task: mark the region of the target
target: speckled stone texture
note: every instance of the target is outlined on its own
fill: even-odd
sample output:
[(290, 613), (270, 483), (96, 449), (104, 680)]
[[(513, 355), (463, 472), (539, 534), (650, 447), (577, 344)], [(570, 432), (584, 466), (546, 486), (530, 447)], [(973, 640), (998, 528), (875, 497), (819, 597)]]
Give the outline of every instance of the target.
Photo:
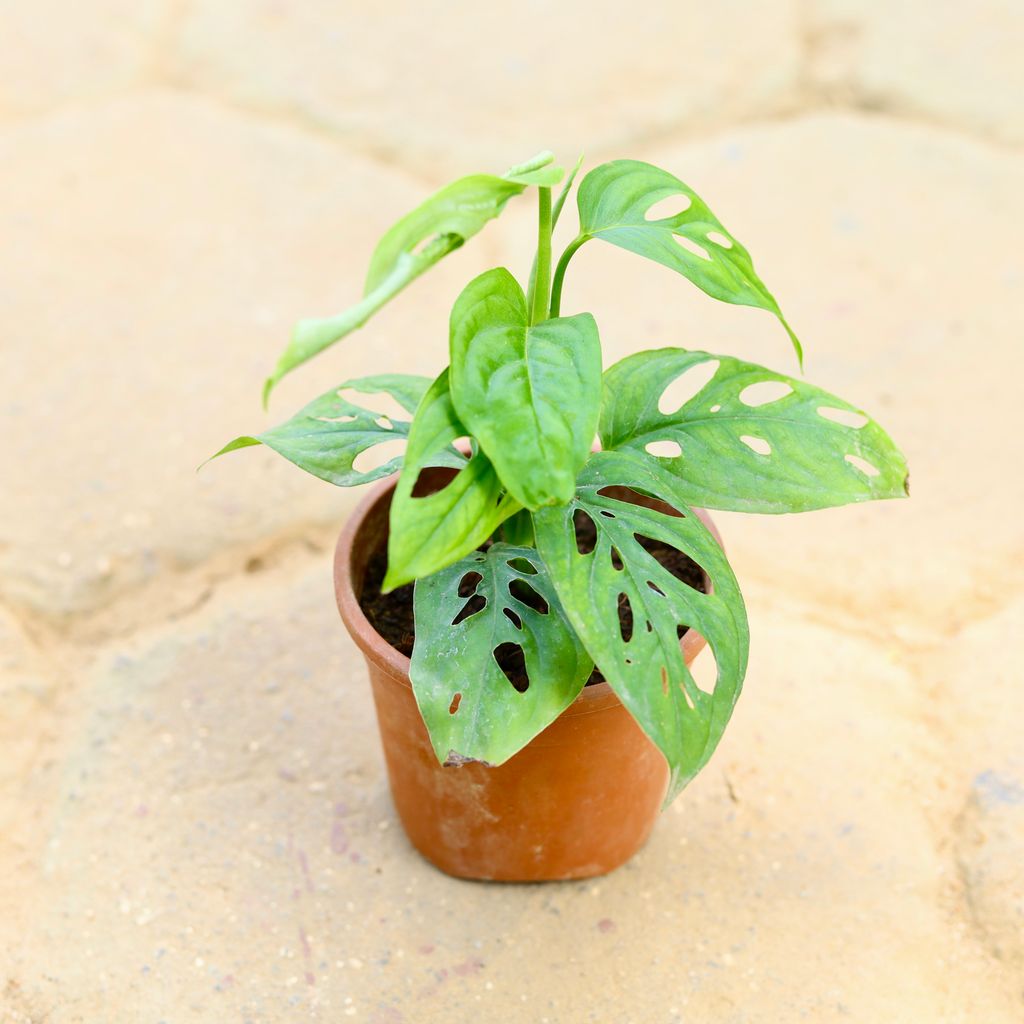
[[(378, 1024), (785, 1023), (1015, 1024), (1024, 1018), (1024, 695), (1019, 661), (1024, 614), (1018, 378), (1024, 368), (1024, 190), (1024, 7), (1010, 3), (852, 2), (614, 5), (531, 3), (502, 13), (481, 4), (297, 4), (200, 0), (81, 4), (7, 4), (0, 41), (0, 483), (0, 1023), (5, 1024), (280, 1024), (297, 1020)], [(661, 819), (647, 848), (616, 875), (588, 882), (520, 887), (456, 882), (432, 870), (408, 846), (390, 806), (363, 663), (338, 622), (330, 586), (330, 547), (354, 499), (255, 449), (194, 470), (231, 435), (259, 430), (344, 378), (383, 370), (434, 373), (445, 360), (447, 311), (466, 279), (498, 263), (526, 272), (536, 213), (523, 200), (344, 345), (287, 380), (264, 415), (258, 390), (296, 317), (334, 312), (358, 296), (370, 247), (394, 217), (453, 174), (498, 169), (548, 145), (566, 162), (630, 155), (666, 165), (695, 187), (748, 248), (806, 344), (808, 377), (877, 415), (909, 455), (913, 500), (774, 519), (716, 514), (748, 600), (753, 651), (745, 694), (712, 764)], [(607, 360), (665, 343), (734, 353), (794, 373), (786, 336), (769, 315), (714, 303), (668, 272), (593, 243), (573, 261), (564, 307), (597, 315)]]

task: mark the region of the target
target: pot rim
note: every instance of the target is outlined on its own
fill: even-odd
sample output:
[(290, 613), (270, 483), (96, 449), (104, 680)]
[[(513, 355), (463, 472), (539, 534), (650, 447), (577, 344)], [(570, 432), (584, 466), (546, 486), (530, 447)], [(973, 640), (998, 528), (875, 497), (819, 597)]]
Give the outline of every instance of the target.
[[(335, 593), (339, 612), (346, 628), (363, 653), (396, 682), (411, 690), (410, 658), (397, 650), (380, 635), (365, 616), (352, 586), (351, 562), (360, 529), (371, 512), (396, 486), (399, 474), (395, 473), (374, 483), (349, 516), (339, 536), (333, 560)], [(608, 681), (583, 687), (578, 697), (562, 714), (579, 714), (601, 710), (606, 705), (619, 702)], [(684, 635), (681, 642), (685, 663), (690, 665), (706, 645), (705, 639), (691, 627)], [(704, 509), (691, 509), (709, 529), (719, 546), (724, 548), (718, 529)], [(710, 592), (710, 580), (704, 575)]]

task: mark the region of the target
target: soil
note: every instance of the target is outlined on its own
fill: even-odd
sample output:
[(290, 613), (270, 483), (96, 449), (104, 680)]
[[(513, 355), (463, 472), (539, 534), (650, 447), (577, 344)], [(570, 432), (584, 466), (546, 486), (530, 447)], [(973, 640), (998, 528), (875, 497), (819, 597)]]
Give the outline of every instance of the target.
[[(386, 551), (381, 549), (368, 561), (360, 605), (369, 622), (382, 638), (402, 654), (411, 656), (415, 638), (413, 599), (413, 584), (407, 584), (385, 595), (379, 590), (387, 568)], [(700, 591), (705, 591), (704, 574), (698, 565), (684, 553), (657, 540), (638, 536), (639, 543), (676, 578)], [(512, 684), (522, 692), (528, 684), (521, 647), (513, 644), (503, 644), (496, 650), (496, 660)], [(596, 527), (587, 514), (578, 512), (575, 522), (578, 549), (584, 554), (593, 550), (596, 542)], [(632, 612), (624, 597), (619, 604), (620, 628), (623, 638), (628, 640), (632, 633)], [(516, 596), (521, 600), (536, 607), (544, 604), (543, 599), (525, 586)], [(472, 598), (455, 621), (460, 621), (484, 607), (483, 598)], [(477, 581), (466, 579), (459, 589), (468, 598)], [(591, 685), (605, 681), (596, 666), (586, 684)], [(678, 632), (681, 638), (687, 627), (680, 626)], [(613, 551), (613, 561), (617, 563), (617, 556)]]

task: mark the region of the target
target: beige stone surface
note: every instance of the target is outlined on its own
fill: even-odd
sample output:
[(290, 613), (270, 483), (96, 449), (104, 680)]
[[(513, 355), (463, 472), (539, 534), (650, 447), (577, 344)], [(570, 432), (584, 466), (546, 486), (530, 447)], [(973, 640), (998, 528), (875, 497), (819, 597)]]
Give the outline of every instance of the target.
[(231, 580), (189, 621), (154, 628), (99, 652), (82, 681), (82, 714), (68, 727), (52, 770), (58, 781), (42, 858), (46, 884), (12, 962), (23, 1001), (57, 1021), (338, 1019), (347, 1013), (370, 1021), (604, 1021), (681, 1021), (690, 1019), (977, 1020), (1009, 1024), (1019, 1016), (1016, 995), (972, 928), (953, 852), (936, 847), (932, 818), (948, 812), (959, 797), (944, 784), (944, 751), (922, 717), (930, 695), (905, 669), (898, 652), (867, 638), (809, 624), (768, 588), (750, 588), (755, 645), (747, 692), (715, 763), (661, 821), (652, 842), (631, 865), (605, 880), (549, 886), (482, 885), (447, 880), (410, 851), (388, 802), (363, 666), (333, 612), (327, 560), (296, 559), (249, 579)]
[(918, 0), (888, 0), (884, 3), (866, 3), (861, 0), (813, 0), (808, 9), (807, 30), (810, 44), (808, 79), (812, 86), (833, 100), (917, 116), (954, 125), (1017, 144), (1024, 142), (1024, 66), (1019, 58), (1024, 44), (1024, 8), (1015, 0), (974, 0), (968, 3), (923, 3)]
[[(0, 960), (0, 1024), (81, 1024), (326, 1021), (694, 1024), (817, 1021), (1016, 1024), (1024, 1015), (1024, 716), (1019, 655), (1024, 623), (1019, 422), (1024, 270), (1017, 237), (1023, 217), (1018, 5), (895, 3), (662, 4), (629, 11), (574, 2), (512, 9), (245, 2), (73, 3), (6, 4), (0, 41)], [(440, 876), (408, 847), (389, 800), (363, 664), (338, 622), (330, 587), (329, 548), (354, 499), (255, 449), (193, 472), (226, 439), (273, 423), (343, 378), (389, 369), (434, 374), (445, 358), (447, 310), (466, 279), (499, 262), (526, 275), (536, 215), (524, 200), (342, 346), (284, 382), (265, 416), (258, 390), (297, 317), (335, 312), (358, 295), (371, 246), (389, 223), (452, 174), (499, 167), (542, 146), (652, 159), (689, 181), (750, 250), (807, 346), (807, 377), (875, 413), (909, 455), (913, 499), (797, 517), (717, 516), (749, 604), (753, 653), (745, 692), (720, 750), (631, 864), (604, 880), (543, 886), (474, 885)], [(591, 309), (600, 323), (608, 361), (643, 347), (679, 343), (795, 369), (784, 333), (767, 314), (716, 304), (667, 271), (592, 242), (571, 268), (565, 309)]]
[(693, 0), (629, 7), (603, 0), (585, 5), (536, 2), (500, 8), (467, 0), (446, 4), (442, 15), (436, 6), (398, 2), (375, 5), (336, 4), (326, 0), (289, 7), (267, 0), (198, 0), (182, 24), (176, 74), (181, 80), (244, 104), (295, 115), (335, 131), (356, 145), (397, 157), (428, 173), (500, 169), (543, 148), (557, 149), (571, 163), (578, 151), (594, 152), (686, 124), (707, 124), (712, 118), (750, 116), (792, 108), (798, 86), (800, 47), (798, 5), (792, 0), (756, 5), (734, 0), (708, 5)]
[(0, 446), (0, 476), (7, 490), (0, 511), (0, 595), (50, 616), (102, 606), (122, 592), (242, 544), (294, 530), (305, 523), (336, 523), (353, 498), (300, 473), (267, 451), (230, 456), (196, 474), (194, 468), (231, 438), (268, 427), (335, 383), (392, 366), (397, 344), (405, 370), (433, 374), (444, 356), (447, 312), (464, 279), (483, 268), (480, 248), (458, 253), (439, 271), (436, 289), (415, 287), (376, 321), (374, 336), (356, 335), (314, 374), (307, 370), (280, 386), (267, 416), (259, 408), (259, 391), (299, 316), (334, 313), (359, 297), (371, 248), (392, 220), (422, 199), (422, 187), (297, 128), (264, 122), (196, 98), (156, 92), (120, 99), (95, 110), (77, 109), (0, 130), (0, 158), (6, 187), (0, 193), (4, 241), (0, 315), (5, 343), (5, 394), (0, 406), (0, 430), (18, 443)]
[(88, 3), (69, 3), (65, 0), (2, 0), (0, 12), (3, 28), (0, 50), (3, 72), (0, 76), (0, 113), (23, 114), (47, 109), (62, 103), (88, 101), (115, 93), (142, 82), (157, 69), (160, 41), (173, 22), (173, 0), (92, 0)]

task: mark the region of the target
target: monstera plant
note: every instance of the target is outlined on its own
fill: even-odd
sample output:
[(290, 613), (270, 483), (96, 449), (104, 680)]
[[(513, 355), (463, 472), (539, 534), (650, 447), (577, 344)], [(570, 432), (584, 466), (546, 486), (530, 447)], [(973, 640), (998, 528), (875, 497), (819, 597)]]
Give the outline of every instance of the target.
[[(502, 765), (561, 715), (592, 679), (604, 679), (669, 765), (668, 801), (702, 768), (716, 747), (741, 689), (749, 653), (744, 600), (723, 550), (694, 507), (756, 513), (791, 513), (907, 494), (907, 466), (887, 434), (859, 409), (809, 383), (742, 360), (671, 345), (633, 354), (604, 370), (598, 325), (591, 312), (562, 309), (563, 282), (572, 258), (589, 242), (610, 244), (668, 267), (719, 301), (764, 309), (780, 320), (802, 362), (801, 347), (743, 246), (689, 187), (666, 170), (633, 159), (607, 162), (583, 176), (576, 196), (579, 230), (555, 263), (551, 238), (581, 165), (566, 176), (546, 152), (502, 175), (474, 174), (445, 187), (390, 228), (372, 255), (362, 300), (340, 315), (300, 322), (264, 389), (265, 400), (282, 377), (358, 328), (415, 279), (475, 235), (515, 197), (535, 188), (539, 208), (536, 258), (525, 280), (499, 266), (471, 280), (451, 307), (448, 364), (434, 380), (394, 373), (341, 382), (277, 427), (232, 441), (218, 454), (261, 443), (320, 479), (346, 488), (400, 472), (391, 502), (384, 595), (414, 583), (415, 638), (409, 675), (438, 763)], [(698, 686), (682, 653), (680, 635), (695, 630), (713, 651), (718, 676), (710, 690)], [(357, 457), (373, 445), (405, 438), (405, 454), (366, 472), (354, 468)], [(666, 548), (682, 552), (701, 568), (707, 586), (696, 586), (655, 556)], [(704, 384), (678, 408), (664, 408), (666, 388), (691, 371), (703, 374)], [(344, 396), (387, 393), (409, 414), (403, 421)], [(423, 473), (445, 471), (441, 488), (417, 487)], [(521, 681), (514, 686), (502, 652), (518, 657)], [(667, 217), (652, 210), (671, 196), (678, 209)]]

